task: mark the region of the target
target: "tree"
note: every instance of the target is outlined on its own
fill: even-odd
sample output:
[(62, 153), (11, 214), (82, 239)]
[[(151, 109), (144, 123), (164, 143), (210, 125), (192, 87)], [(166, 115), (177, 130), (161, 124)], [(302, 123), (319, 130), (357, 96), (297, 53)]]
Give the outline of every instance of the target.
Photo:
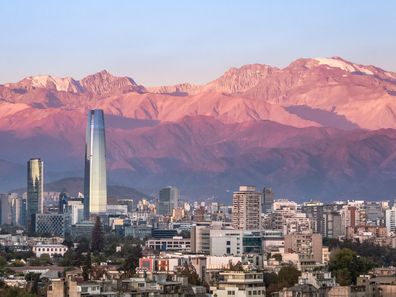
[(229, 270), (232, 271), (244, 271), (243, 264), (239, 261), (234, 265), (230, 259), (229, 264)]
[(347, 248), (341, 249), (334, 249), (330, 258), (329, 267), (329, 271), (331, 271), (336, 278), (337, 283), (344, 286), (355, 284), (357, 277), (361, 274), (365, 274), (374, 267), (374, 264), (368, 259), (364, 257), (358, 257), (357, 253)]
[(120, 270), (124, 271), (124, 276), (129, 277), (133, 275), (135, 271), (135, 270), (139, 265), (139, 260), (142, 256), (142, 250), (140, 244), (136, 244), (126, 245), (125, 245), (122, 251), (122, 255), (126, 258), (123, 264), (120, 269)]
[(301, 272), (294, 267), (292, 266), (286, 266), (281, 268), (278, 274), (278, 283), (281, 288), (288, 287), (294, 286), (298, 281), (298, 278), (301, 274)]
[(182, 269), (179, 270), (179, 274), (182, 276), (187, 277), (188, 283), (188, 284), (195, 285), (200, 285), (202, 284), (200, 279), (196, 271), (194, 266), (190, 264), (186, 263), (185, 263)]
[(40, 273), (36, 273), (30, 272), (25, 275), (25, 278), (28, 283), (26, 288), (28, 289), (29, 293), (36, 294), (37, 296), (39, 292), (38, 284), (40, 280)]
[(92, 232), (92, 236), (91, 251), (94, 253), (99, 253), (103, 250), (104, 244), (104, 236), (102, 228), (101, 221), (99, 216), (97, 216), (96, 219), (94, 227)]
[(90, 276), (92, 272), (92, 265), (91, 258), (91, 254), (89, 251), (84, 261), (84, 263), (82, 269), (82, 275), (84, 280), (87, 281), (90, 279)]

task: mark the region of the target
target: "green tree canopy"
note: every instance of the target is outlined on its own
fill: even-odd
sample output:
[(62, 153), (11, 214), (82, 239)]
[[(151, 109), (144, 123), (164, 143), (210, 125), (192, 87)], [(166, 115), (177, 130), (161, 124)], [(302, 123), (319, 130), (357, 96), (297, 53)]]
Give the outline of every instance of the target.
[(336, 280), (339, 284), (344, 286), (354, 284), (356, 284), (357, 277), (361, 274), (365, 274), (374, 267), (373, 263), (365, 257), (358, 257), (357, 253), (347, 248), (337, 249), (333, 250), (330, 258), (329, 267), (329, 271), (331, 271), (336, 278)]
[(97, 216), (96, 219), (95, 224), (93, 229), (92, 234), (91, 251), (94, 253), (99, 253), (103, 250), (104, 244), (104, 236), (102, 228), (101, 221), (99, 216)]

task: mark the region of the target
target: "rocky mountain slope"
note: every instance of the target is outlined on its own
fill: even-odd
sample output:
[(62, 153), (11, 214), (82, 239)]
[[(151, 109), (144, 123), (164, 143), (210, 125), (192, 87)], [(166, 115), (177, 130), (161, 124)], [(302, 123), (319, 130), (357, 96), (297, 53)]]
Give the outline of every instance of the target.
[(57, 178), (82, 175), (86, 113), (91, 108), (103, 108), (106, 116), (109, 177), (112, 182), (136, 188), (147, 193), (154, 193), (159, 187), (172, 184), (180, 187), (186, 198), (202, 198), (214, 195), (220, 199), (229, 199), (232, 190), (242, 183), (272, 186), (276, 192), (295, 199), (310, 198), (336, 199), (341, 198), (391, 198), (396, 192), (393, 182), (395, 175), (394, 155), (396, 132), (396, 74), (376, 67), (356, 64), (337, 57), (332, 58), (299, 59), (283, 69), (257, 64), (230, 69), (221, 77), (204, 85), (181, 84), (174, 86), (147, 87), (139, 85), (131, 78), (113, 76), (105, 70), (79, 80), (46, 76), (30, 76), (16, 83), (0, 84), (0, 153), (1, 191), (8, 190), (24, 183), (25, 176), (21, 173), (27, 159), (36, 155), (44, 159), (47, 171), (56, 172)]

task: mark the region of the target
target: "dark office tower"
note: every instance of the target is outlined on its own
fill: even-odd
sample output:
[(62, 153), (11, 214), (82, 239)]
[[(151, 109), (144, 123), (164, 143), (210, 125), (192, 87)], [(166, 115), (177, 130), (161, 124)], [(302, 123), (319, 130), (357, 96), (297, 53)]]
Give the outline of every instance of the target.
[(86, 130), (85, 162), (84, 187), (84, 218), (88, 221), (90, 218), (91, 214), (101, 214), (106, 213), (107, 203), (107, 190), (106, 167), (106, 162), (105, 127), (103, 110), (95, 109), (88, 112), (88, 120)]
[(274, 194), (271, 188), (269, 188), (265, 187), (263, 190), (262, 201), (261, 206), (262, 204), (262, 213), (267, 213), (271, 212), (274, 199)]
[(323, 216), (324, 208), (323, 203), (315, 201), (311, 201), (309, 202), (304, 202), (302, 206), (302, 212), (306, 214), (309, 219), (311, 219), (313, 225), (312, 228), (314, 232), (315, 233), (319, 233), (323, 234)]
[(62, 214), (67, 212), (67, 206), (69, 198), (66, 192), (61, 192), (59, 196), (59, 203), (58, 210), (59, 214)]
[(35, 227), (34, 224), (34, 220), (35, 214), (39, 214), (43, 213), (43, 161), (38, 158), (33, 158), (28, 161), (27, 166), (27, 192), (26, 209), (27, 227), (30, 232), (34, 232)]
[(165, 215), (171, 215), (174, 208), (177, 208), (180, 196), (179, 190), (175, 187), (166, 187), (168, 188), (161, 189), (159, 193), (159, 197), (158, 214)]

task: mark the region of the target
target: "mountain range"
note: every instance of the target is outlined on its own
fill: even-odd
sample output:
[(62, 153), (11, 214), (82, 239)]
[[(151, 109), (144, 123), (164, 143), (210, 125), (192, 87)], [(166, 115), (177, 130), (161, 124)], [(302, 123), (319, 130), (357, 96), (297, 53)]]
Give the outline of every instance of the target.
[(160, 187), (174, 185), (180, 187), (183, 198), (190, 199), (213, 197), (219, 200), (230, 200), (232, 191), (240, 184), (272, 187), (278, 197), (286, 197), (299, 200), (308, 199), (393, 199), (396, 189), (396, 73), (371, 66), (356, 64), (338, 57), (327, 58), (299, 59), (282, 69), (266, 65), (254, 64), (230, 69), (220, 77), (204, 85), (183, 84), (153, 87), (139, 85), (132, 78), (114, 76), (105, 70), (78, 80), (69, 77), (59, 78), (46, 75), (27, 77), (18, 82), (0, 85), (0, 192), (25, 185), (26, 161), (32, 157), (40, 157), (44, 160), (47, 180), (82, 176), (86, 117), (89, 109), (100, 108), (105, 112), (109, 182), (134, 188), (154, 196)]

